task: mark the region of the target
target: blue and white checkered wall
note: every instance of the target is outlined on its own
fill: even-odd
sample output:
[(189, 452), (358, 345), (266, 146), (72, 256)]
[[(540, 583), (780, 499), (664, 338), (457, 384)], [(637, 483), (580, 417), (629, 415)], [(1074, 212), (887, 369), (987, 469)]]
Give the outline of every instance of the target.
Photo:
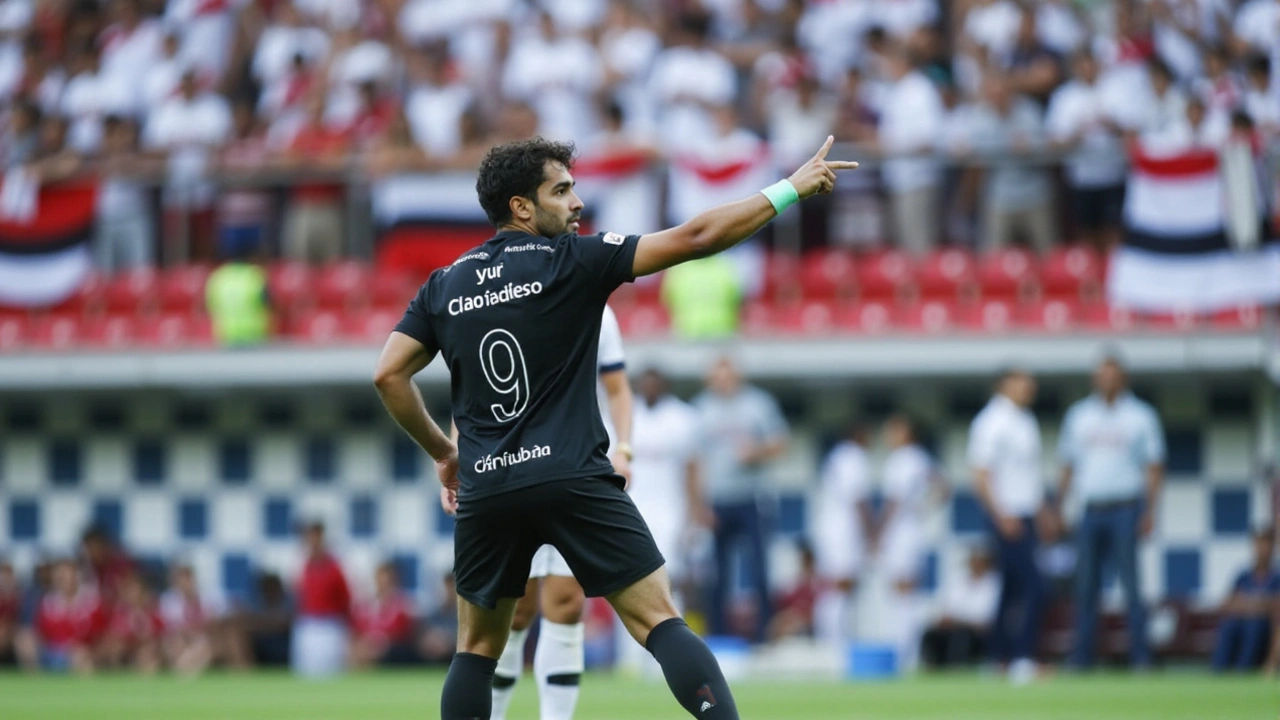
[[(129, 550), (144, 559), (189, 558), (207, 590), (234, 596), (246, 592), (254, 569), (269, 569), (294, 578), (302, 558), (292, 528), (301, 519), (322, 519), (357, 588), (368, 589), (377, 562), (394, 558), (410, 588), (426, 599), (438, 589), (437, 578), (451, 563), (451, 519), (440, 513), (431, 462), (387, 418), (370, 390), (315, 388), (291, 393), (208, 393), (141, 391), (125, 394), (56, 394), (0, 398), (0, 552), (26, 570), (40, 555), (73, 552), (80, 531), (92, 521), (114, 530)], [(1142, 547), (1144, 586), (1148, 598), (1180, 597), (1202, 604), (1217, 602), (1249, 556), (1248, 530), (1267, 521), (1272, 492), (1257, 476), (1256, 400), (1236, 387), (1223, 392), (1172, 382), (1143, 391), (1161, 412), (1169, 442), (1169, 475), (1153, 540)], [(951, 500), (934, 515), (925, 585), (933, 589), (961, 570), (967, 547), (983, 539), (981, 514), (971, 492), (963, 461), (968, 422), (984, 400), (978, 388), (921, 383), (849, 394), (792, 389), (782, 399), (796, 429), (792, 451), (774, 470), (781, 493), (776, 522), (779, 551), (804, 532), (824, 435), (854, 404), (860, 414), (874, 416), (905, 406), (927, 421), (932, 445), (956, 490)], [(1079, 383), (1048, 388), (1037, 410), (1044, 431), (1045, 478), (1056, 478), (1056, 429), (1067, 403), (1086, 392)]]

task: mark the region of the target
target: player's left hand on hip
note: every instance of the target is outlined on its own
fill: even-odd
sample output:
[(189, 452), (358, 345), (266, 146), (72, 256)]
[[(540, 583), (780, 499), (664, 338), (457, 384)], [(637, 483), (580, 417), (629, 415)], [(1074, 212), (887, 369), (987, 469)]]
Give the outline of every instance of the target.
[(827, 160), (826, 156), (834, 142), (834, 136), (828, 136), (827, 140), (814, 156), (791, 175), (788, 179), (802, 200), (816, 194), (827, 194), (834, 190), (837, 171), (856, 169), (860, 165), (856, 162)]
[(435, 464), (438, 478), (443, 486), (456, 492), (459, 486), (458, 473), (458, 458), (456, 451), (450, 455), (436, 461)]
[(615, 453), (610, 459), (616, 473), (624, 477), (625, 481), (624, 489), (629, 489), (631, 482), (631, 471), (630, 462), (623, 453)]

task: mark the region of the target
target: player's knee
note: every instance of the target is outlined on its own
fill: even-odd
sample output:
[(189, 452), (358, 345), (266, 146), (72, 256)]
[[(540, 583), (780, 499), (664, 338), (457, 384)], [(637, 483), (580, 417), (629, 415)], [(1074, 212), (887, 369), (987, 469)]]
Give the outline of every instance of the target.
[(572, 624), (580, 621), (585, 607), (585, 597), (579, 589), (578, 593), (566, 591), (556, 593), (544, 598), (543, 603), (543, 615), (551, 622), (562, 624)]

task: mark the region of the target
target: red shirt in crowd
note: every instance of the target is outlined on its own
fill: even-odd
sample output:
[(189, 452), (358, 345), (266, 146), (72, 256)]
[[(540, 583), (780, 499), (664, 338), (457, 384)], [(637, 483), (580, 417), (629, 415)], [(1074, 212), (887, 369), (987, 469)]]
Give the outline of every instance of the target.
[[(347, 133), (340, 130), (320, 125), (308, 124), (299, 129), (289, 146), (290, 153), (301, 158), (315, 159), (328, 158), (346, 151), (349, 144), (349, 137)], [(339, 184), (309, 183), (296, 185), (294, 193), (294, 199), (316, 204), (337, 202), (343, 199), (343, 186)]]
[(157, 639), (163, 634), (164, 623), (158, 611), (154, 608), (143, 608), (121, 606), (116, 608), (112, 615), (108, 628), (109, 635), (123, 641), (128, 644), (134, 644), (145, 641)]
[(335, 558), (325, 552), (307, 560), (300, 580), (298, 612), (300, 616), (349, 618), (351, 613), (351, 599), (348, 585), (343, 572)]
[(48, 593), (41, 600), (36, 619), (36, 629), (42, 641), (51, 647), (60, 648), (90, 644), (97, 640), (108, 625), (109, 617), (96, 590), (83, 586), (74, 597), (68, 598), (58, 593)]
[(399, 110), (397, 104), (389, 98), (380, 98), (371, 105), (361, 108), (351, 122), (348, 132), (356, 143), (366, 143), (378, 137), (389, 128)]
[(133, 562), (125, 553), (118, 551), (111, 551), (101, 564), (87, 563), (89, 573), (98, 589), (102, 602), (109, 606), (114, 604), (122, 580), (135, 574)]
[(360, 608), (356, 616), (356, 630), (360, 636), (378, 639), (392, 643), (412, 641), (414, 625), (412, 606), (408, 598), (402, 593), (397, 592), (388, 598), (376, 599)]
[(16, 588), (11, 591), (5, 590), (0, 590), (0, 626), (11, 624), (15, 624), (19, 619), (21, 607), (21, 598)]

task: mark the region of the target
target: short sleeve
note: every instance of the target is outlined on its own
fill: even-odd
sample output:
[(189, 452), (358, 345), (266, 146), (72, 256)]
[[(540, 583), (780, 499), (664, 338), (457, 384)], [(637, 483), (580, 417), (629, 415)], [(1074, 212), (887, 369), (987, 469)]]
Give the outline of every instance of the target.
[(624, 283), (634, 281), (633, 267), (635, 255), (640, 236), (636, 235), (624, 236), (610, 231), (588, 236), (570, 236), (568, 246), (578, 265), (582, 267), (584, 281), (594, 285), (607, 295)]
[(995, 460), (997, 447), (997, 427), (992, 416), (981, 413), (975, 420), (971, 428), (967, 453), (969, 464), (973, 467), (985, 469), (990, 469), (993, 465)]
[(610, 307), (606, 305), (603, 313), (601, 326), (598, 356), (599, 372), (604, 373), (620, 370), (625, 367), (625, 354), (621, 332), (615, 313)]
[(1144, 413), (1142, 449), (1146, 463), (1151, 464), (1163, 463), (1165, 459), (1166, 449), (1163, 429), (1158, 417), (1154, 410), (1148, 407)]
[(394, 331), (402, 333), (414, 339), (426, 347), (432, 349), (438, 349), (439, 347), (430, 323), (429, 307), (427, 298), (430, 279), (421, 288), (409, 305), (402, 318), (396, 326)]

